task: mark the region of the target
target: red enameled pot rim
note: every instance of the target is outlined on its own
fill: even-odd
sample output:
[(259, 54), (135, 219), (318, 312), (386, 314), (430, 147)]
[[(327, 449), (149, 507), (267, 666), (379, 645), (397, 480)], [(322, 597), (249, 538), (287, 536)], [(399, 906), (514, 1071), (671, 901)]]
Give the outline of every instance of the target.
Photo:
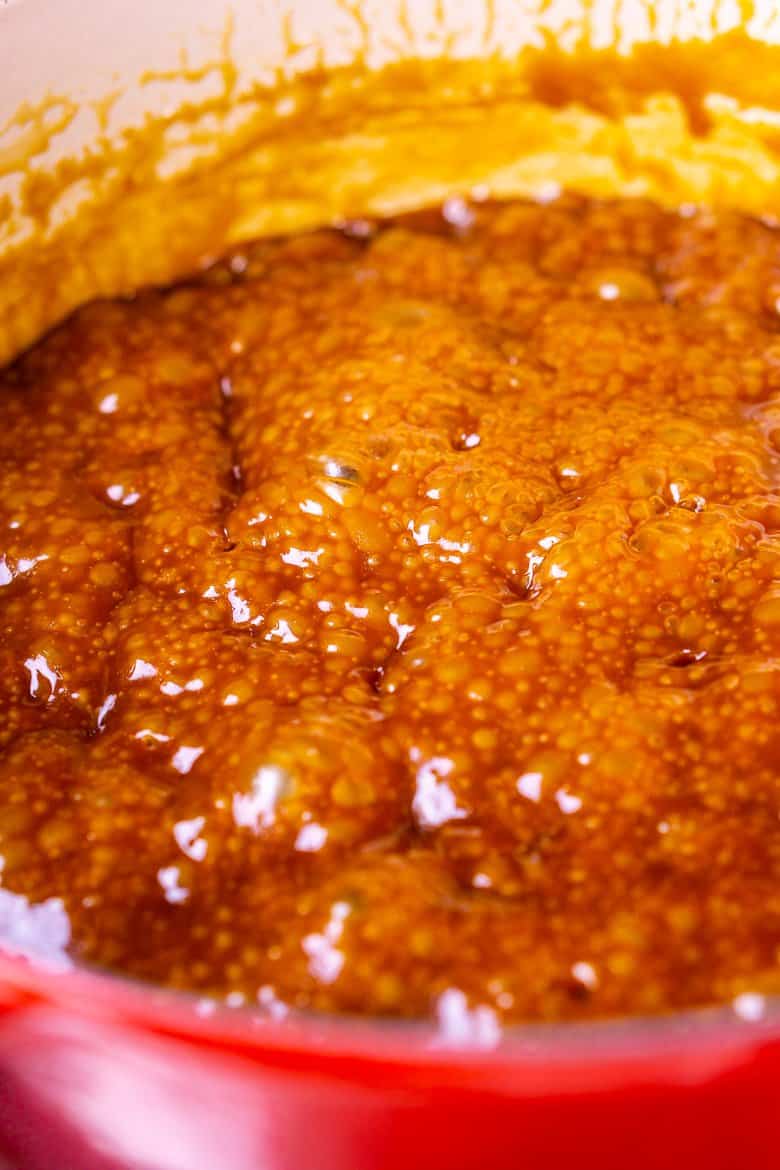
[(758, 1020), (745, 1020), (731, 1007), (692, 1010), (663, 1016), (567, 1023), (515, 1025), (503, 1030), (501, 1043), (493, 1048), (450, 1044), (433, 1023), (303, 1015), (273, 1021), (245, 1008), (230, 1008), (186, 994), (157, 988), (89, 969), (48, 970), (18, 958), (0, 955), (0, 1014), (44, 1007), (138, 1033), (167, 1037), (189, 1045), (227, 1051), (269, 1066), (292, 1071), (320, 1070), (338, 1076), (341, 1067), (353, 1079), (357, 1062), (368, 1081), (418, 1077), (441, 1085), (540, 1096), (570, 1092), (607, 1091), (633, 1084), (697, 1084), (753, 1059), (762, 1049), (780, 1047), (780, 1000), (767, 999)]

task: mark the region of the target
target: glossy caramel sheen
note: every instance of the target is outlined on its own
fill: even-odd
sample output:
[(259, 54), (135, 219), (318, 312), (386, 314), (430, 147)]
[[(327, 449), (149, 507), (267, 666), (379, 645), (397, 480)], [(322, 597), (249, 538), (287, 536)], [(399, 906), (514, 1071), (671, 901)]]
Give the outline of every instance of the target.
[(74, 956), (144, 978), (265, 1004), (407, 1016), (479, 1004), (508, 1020), (654, 1012), (780, 989), (780, 234), (771, 227), (739, 216), (666, 213), (640, 201), (601, 204), (565, 199), (550, 205), (445, 206), (444, 213), (254, 245), (184, 287), (84, 309), (4, 374), (0, 402), (0, 704), (0, 847), (3, 887), (36, 903), (61, 896), (71, 919)]

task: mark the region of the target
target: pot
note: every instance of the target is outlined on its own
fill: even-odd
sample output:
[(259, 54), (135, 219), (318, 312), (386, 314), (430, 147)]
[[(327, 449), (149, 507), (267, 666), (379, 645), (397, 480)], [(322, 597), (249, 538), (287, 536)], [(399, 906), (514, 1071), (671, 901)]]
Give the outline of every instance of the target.
[[(564, 186), (595, 195), (642, 195), (673, 205), (694, 201), (772, 216), (780, 206), (780, 16), (774, 4), (587, 2), (411, 1), (277, 0), (273, 3), (122, 0), (12, 0), (0, 10), (0, 122), (0, 361), (8, 360), (81, 302), (185, 276), (239, 240), (370, 215), (390, 214), (448, 198), (521, 195), (545, 199)], [(659, 1019), (519, 1027), (499, 1035), (460, 1003), (435, 1024), (260, 1016), (71, 966), (36, 964), (10, 954), (0, 956), (0, 1154), (14, 1170), (370, 1170), (565, 1166), (643, 1170), (690, 1166), (719, 1170), (775, 1170), (780, 1146), (780, 1008), (757, 996), (741, 996), (732, 1006)]]

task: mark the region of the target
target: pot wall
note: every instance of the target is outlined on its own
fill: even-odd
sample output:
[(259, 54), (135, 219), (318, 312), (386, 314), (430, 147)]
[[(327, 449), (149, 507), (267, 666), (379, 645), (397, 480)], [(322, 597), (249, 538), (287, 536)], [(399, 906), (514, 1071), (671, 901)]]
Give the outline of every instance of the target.
[(17, 0), (0, 10), (0, 363), (81, 302), (184, 276), (242, 238), (308, 228), (351, 216), (392, 214), (457, 194), (547, 196), (563, 185), (597, 196), (645, 195), (665, 203), (709, 202), (761, 213), (780, 208), (780, 10), (774, 3), (660, 0), (393, 0), (234, 0), (230, 4), (201, 0)]

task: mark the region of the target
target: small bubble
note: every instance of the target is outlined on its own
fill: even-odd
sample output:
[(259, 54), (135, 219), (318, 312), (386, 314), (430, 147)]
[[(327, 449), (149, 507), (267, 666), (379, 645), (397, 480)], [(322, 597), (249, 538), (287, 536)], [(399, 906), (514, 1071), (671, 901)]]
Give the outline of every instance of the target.
[(642, 273), (632, 269), (614, 268), (594, 270), (586, 280), (586, 287), (593, 290), (602, 301), (611, 302), (617, 301), (638, 302), (658, 300), (658, 290), (652, 280)]
[(348, 464), (331, 457), (323, 457), (321, 463), (324, 474), (329, 480), (346, 483), (357, 483), (360, 479), (360, 474), (358, 470)]
[(372, 238), (376, 233), (376, 225), (369, 220), (365, 219), (350, 219), (342, 222), (338, 225), (343, 234), (349, 238), (361, 240), (366, 240)]
[(475, 217), (472, 209), (464, 199), (459, 197), (453, 197), (446, 200), (443, 206), (442, 213), (445, 220), (453, 227), (460, 231), (465, 231), (473, 225)]
[(481, 438), (479, 434), (473, 431), (462, 431), (452, 438), (451, 443), (454, 450), (470, 450), (479, 446), (481, 442)]
[(763, 1018), (766, 1008), (765, 998), (761, 994), (748, 992), (737, 995), (733, 1001), (734, 1012), (743, 1020), (749, 1022), (755, 1022)]
[(589, 990), (594, 990), (598, 984), (598, 977), (594, 968), (589, 962), (579, 961), (574, 963), (571, 969), (571, 973), (575, 980)]
[(690, 649), (684, 649), (669, 656), (666, 660), (666, 664), (675, 668), (686, 668), (694, 665), (707, 657), (707, 652), (702, 650), (698, 652)]

